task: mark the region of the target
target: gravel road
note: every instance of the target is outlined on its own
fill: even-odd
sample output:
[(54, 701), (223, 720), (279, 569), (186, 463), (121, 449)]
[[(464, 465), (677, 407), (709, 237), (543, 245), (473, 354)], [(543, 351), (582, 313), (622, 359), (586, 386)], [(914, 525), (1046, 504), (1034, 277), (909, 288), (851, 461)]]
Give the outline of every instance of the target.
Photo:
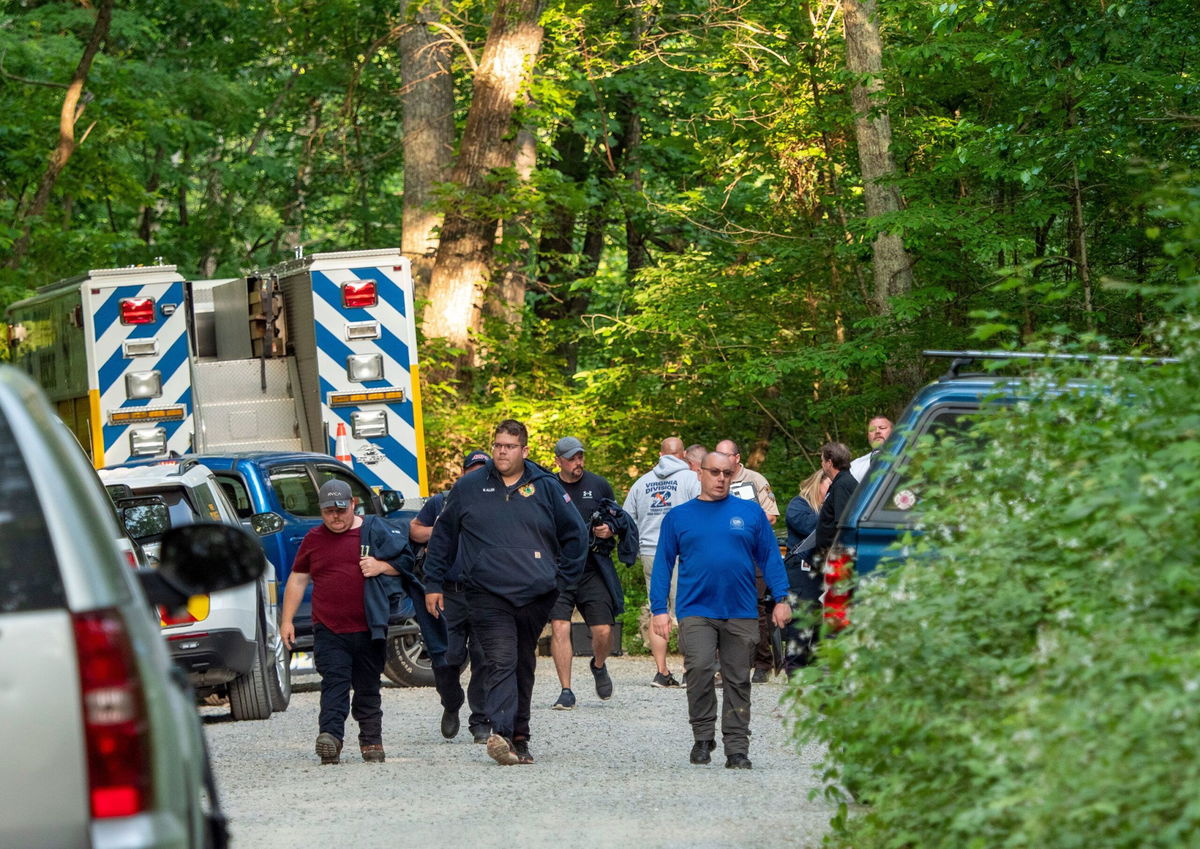
[(483, 745), (473, 745), (465, 724), (456, 740), (444, 741), (438, 730), (441, 709), (433, 689), (384, 688), (386, 764), (365, 764), (358, 755), (354, 720), (348, 720), (347, 744), (340, 766), (320, 766), (314, 753), (318, 708), (315, 675), (298, 676), (289, 710), (262, 722), (230, 722), (226, 708), (201, 707), (235, 849), (314, 846), (393, 849), (397, 846), (485, 849), (591, 847), (710, 849), (729, 847), (816, 847), (826, 830), (831, 806), (806, 798), (816, 782), (814, 766), (821, 753), (814, 748), (798, 752), (788, 738), (778, 701), (785, 688), (778, 682), (753, 687), (751, 771), (726, 770), (719, 743), (710, 767), (693, 766), (687, 761), (691, 745), (685, 691), (652, 689), (653, 663), (649, 658), (621, 657), (608, 660), (616, 691), (608, 703), (597, 700), (584, 658), (576, 658), (574, 673), (578, 706), (572, 711), (550, 711), (559, 689), (550, 658), (540, 658), (534, 694), (531, 748), (538, 762), (531, 766), (500, 767), (486, 756)]

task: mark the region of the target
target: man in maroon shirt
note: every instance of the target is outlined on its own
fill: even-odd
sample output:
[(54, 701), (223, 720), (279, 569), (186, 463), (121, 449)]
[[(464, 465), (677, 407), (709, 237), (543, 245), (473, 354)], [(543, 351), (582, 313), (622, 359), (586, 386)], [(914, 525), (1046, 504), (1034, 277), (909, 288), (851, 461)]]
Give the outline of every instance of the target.
[(314, 633), (314, 660), (321, 679), (320, 713), (316, 752), (323, 764), (339, 763), (348, 711), (359, 724), (359, 740), (363, 761), (381, 763), (386, 759), (382, 739), (381, 675), (386, 659), (386, 640), (374, 639), (368, 620), (365, 599), (366, 580), (382, 575), (399, 575), (391, 563), (372, 556), (363, 529), (364, 518), (354, 513), (357, 502), (345, 481), (329, 480), (319, 490), (322, 524), (309, 531), (298, 550), (284, 593), (280, 630), (284, 643), (291, 649), (295, 639), (294, 619), (310, 579), (313, 583), (312, 610)]

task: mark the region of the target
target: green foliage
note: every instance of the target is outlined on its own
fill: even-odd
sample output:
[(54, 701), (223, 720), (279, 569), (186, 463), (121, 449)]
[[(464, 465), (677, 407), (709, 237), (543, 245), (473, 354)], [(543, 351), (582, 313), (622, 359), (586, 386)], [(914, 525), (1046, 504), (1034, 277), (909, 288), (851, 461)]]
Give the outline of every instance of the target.
[(1153, 340), (1182, 361), (1165, 367), (1118, 364), (1038, 370), (1032, 400), (980, 414), (967, 439), (929, 440), (913, 465), (917, 486), (936, 495), (922, 521), (922, 536), (905, 541), (904, 560), (858, 587), (853, 628), (822, 646), (821, 665), (792, 689), (800, 739), (827, 743), (826, 777), (831, 795), (845, 787), (870, 807), (838, 816), (833, 844), (859, 847), (1026, 847), (1044, 849), (1186, 847), (1200, 839), (1200, 816), (1189, 789), (1200, 780), (1200, 649), (1200, 581), (1195, 568), (1200, 548), (1200, 391), (1200, 326), (1190, 308), (1200, 289), (1195, 270), (1198, 211), (1191, 177), (1180, 177), (1150, 201), (1166, 244), (1178, 247), (1169, 266), (1179, 277), (1169, 318)]

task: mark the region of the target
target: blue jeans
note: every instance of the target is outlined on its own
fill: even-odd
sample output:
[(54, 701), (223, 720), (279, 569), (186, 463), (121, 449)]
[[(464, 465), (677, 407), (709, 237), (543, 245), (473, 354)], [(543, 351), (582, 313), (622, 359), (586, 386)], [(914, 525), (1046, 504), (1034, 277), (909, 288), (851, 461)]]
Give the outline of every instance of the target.
[(351, 712), (358, 724), (360, 745), (382, 744), (381, 674), (386, 661), (386, 640), (372, 640), (369, 632), (338, 634), (317, 623), (314, 627), (314, 661), (321, 680), (319, 732), (332, 734), (340, 740), (344, 739), (346, 715)]
[(524, 605), (516, 606), (503, 597), (482, 590), (468, 589), (467, 598), (472, 632), (479, 640), (489, 668), (485, 709), (495, 733), (510, 739), (529, 739), (531, 702), (537, 659), (537, 643), (557, 596), (557, 590), (553, 590)]

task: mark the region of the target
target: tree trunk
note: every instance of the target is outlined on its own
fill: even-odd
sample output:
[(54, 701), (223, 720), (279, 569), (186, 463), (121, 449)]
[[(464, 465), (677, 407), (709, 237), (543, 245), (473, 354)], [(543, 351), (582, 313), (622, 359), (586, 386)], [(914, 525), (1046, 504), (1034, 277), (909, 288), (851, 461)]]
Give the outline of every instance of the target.
[(49, 203), (50, 196), (58, 178), (76, 149), (75, 126), (91, 98), (82, 96), (92, 63), (109, 31), (115, 0), (99, 0), (96, 20), (91, 35), (69, 84), (60, 110), (59, 139), (33, 200), (22, 216), (24, 220), (21, 236), (14, 243), (8, 264), (10, 268), (19, 268), (28, 250), (34, 220), (42, 215)]
[[(507, 262), (497, 285), (487, 300), (488, 314), (500, 318), (510, 325), (519, 325), (521, 321), (529, 279), (529, 272), (534, 260), (530, 235), (533, 228), (533, 215), (531, 211), (525, 210), (503, 222), (501, 230), (506, 252)], [(519, 132), (514, 163), (517, 179), (526, 185), (531, 180), (536, 163), (537, 140), (532, 130), (526, 126)]]
[[(649, 264), (650, 258), (646, 245), (644, 206), (644, 185), (642, 173), (641, 154), (642, 137), (641, 102), (636, 92), (631, 91), (622, 99), (624, 108), (622, 169), (629, 188), (625, 206), (627, 282), (632, 283), (638, 271)], [(638, 50), (643, 50), (647, 26), (645, 6), (635, 1), (628, 10), (633, 19), (633, 38)]]
[(156, 217), (159, 207), (159, 202), (155, 197), (158, 191), (161, 180), (161, 171), (165, 156), (165, 148), (160, 144), (156, 150), (150, 174), (145, 187), (148, 198), (148, 202), (143, 207), (139, 227), (139, 238), (148, 245), (151, 243), (155, 227)]
[[(876, 0), (841, 0), (847, 52), (847, 69), (860, 80), (850, 91), (855, 116), (855, 133), (864, 188), (865, 213), (869, 219), (898, 211), (901, 207), (898, 189), (886, 182), (897, 170), (891, 150), (891, 130), (886, 98), (882, 93), (882, 44), (876, 21)], [(890, 298), (909, 292), (913, 286), (912, 263), (899, 236), (891, 233), (879, 233), (873, 244), (874, 307), (881, 314), (891, 313)]]
[(499, 0), (478, 69), (474, 74), (473, 93), (461, 144), (450, 178), (460, 197), (445, 216), (429, 289), (429, 303), (423, 319), (423, 331), (428, 338), (442, 338), (468, 353), (467, 361), (474, 361), (471, 333), (479, 328), (483, 292), (488, 282), (498, 220), (489, 203), (500, 187), (495, 178), (496, 171), (513, 165), (512, 143), (508, 139), (516, 100), (540, 50), (543, 32), (539, 22), (541, 0)]
[(435, 32), (429, 25), (439, 21), (443, 10), (441, 0), (429, 0), (418, 5), (411, 0), (402, 0), (401, 13), (406, 25), (400, 37), (400, 58), (402, 83), (404, 180), (401, 252), (411, 260), (417, 298), (423, 298), (427, 295), (437, 243), (437, 230), (441, 223), (441, 215), (435, 207), (434, 188), (448, 177), (452, 159), (455, 134), (454, 113), (454, 83), (451, 71), (451, 43), (446, 37)]

